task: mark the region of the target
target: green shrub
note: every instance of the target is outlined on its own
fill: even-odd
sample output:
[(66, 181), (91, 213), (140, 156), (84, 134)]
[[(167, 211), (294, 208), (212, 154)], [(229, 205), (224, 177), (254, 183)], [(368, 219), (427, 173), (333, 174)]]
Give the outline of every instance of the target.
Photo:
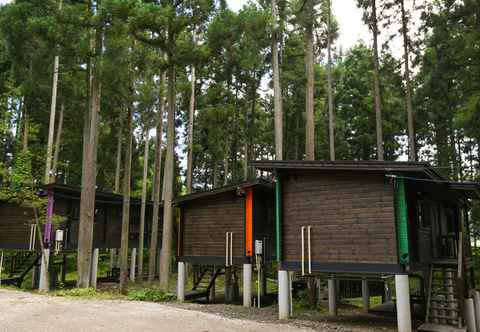
[(73, 297), (96, 297), (98, 294), (95, 288), (73, 288), (73, 289), (63, 290), (53, 293), (53, 295), (58, 296), (64, 297), (68, 296)]
[(129, 299), (138, 301), (157, 302), (162, 302), (174, 300), (175, 296), (171, 294), (167, 294), (162, 292), (158, 289), (152, 288), (140, 288), (138, 289), (134, 289), (129, 291), (128, 296)]

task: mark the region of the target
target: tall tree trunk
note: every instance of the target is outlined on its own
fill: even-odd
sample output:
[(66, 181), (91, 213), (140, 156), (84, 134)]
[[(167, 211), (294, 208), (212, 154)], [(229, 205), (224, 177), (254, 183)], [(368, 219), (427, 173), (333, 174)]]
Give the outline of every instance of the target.
[(156, 136), (154, 176), (153, 187), (153, 203), (152, 224), (150, 245), (149, 252), (149, 267), (148, 282), (152, 283), (155, 277), (156, 271), (156, 264), (158, 240), (158, 224), (160, 203), (161, 181), (162, 146), (163, 124), (163, 118), (165, 102), (164, 91), (165, 74), (163, 71), (160, 76), (159, 99), (159, 108), (157, 118)]
[(140, 227), (139, 240), (138, 263), (138, 280), (140, 283), (143, 282), (143, 263), (144, 241), (145, 223), (147, 192), (148, 169), (149, 163), (149, 129), (147, 126), (144, 131), (145, 143), (143, 172), (142, 187), (141, 204)]
[(116, 166), (115, 179), (115, 183), (114, 192), (118, 194), (120, 191), (120, 178), (121, 172), (122, 152), (122, 148), (123, 126), (123, 117), (124, 116), (120, 115), (120, 124), (117, 136), (117, 140), (116, 159)]
[[(192, 193), (193, 171), (193, 132), (194, 124), (195, 102), (196, 74), (196, 69), (193, 64), (191, 67), (191, 92), (189, 108), (188, 121), (188, 146), (187, 169), (187, 177), (186, 181), (188, 194)], [(195, 48), (196, 40), (195, 26), (192, 34), (193, 44)]]
[(54, 59), (54, 66), (51, 103), (50, 118), (48, 138), (47, 145), (47, 151), (45, 171), (45, 176), (44, 180), (46, 184), (51, 183), (51, 178), (52, 156), (54, 140), (54, 134), (55, 124), (56, 110), (57, 94), (58, 82), (59, 60), (58, 54)]
[(313, 32), (313, 23), (314, 17), (312, 0), (307, 0), (307, 4), (305, 6), (305, 12), (308, 16), (304, 32), (305, 46), (305, 68), (306, 76), (305, 109), (305, 152), (307, 160), (315, 160), (315, 130), (314, 107), (314, 50), (313, 45), (314, 41)]
[(412, 93), (410, 75), (409, 61), (408, 22), (407, 18), (404, 4), (404, 0), (399, 1), (401, 5), (402, 25), (402, 29), (404, 52), (404, 73), (406, 89), (405, 94), (405, 98), (407, 114), (408, 122), (408, 134), (409, 156), (409, 161), (416, 161), (417, 159), (416, 143), (415, 134), (414, 117), (412, 103)]
[(336, 159), (335, 144), (335, 116), (334, 112), (333, 91), (332, 66), (331, 43), (332, 43), (331, 24), (331, 0), (328, 0), (328, 22), (327, 51), (328, 58), (327, 71), (327, 79), (328, 85), (327, 89), (328, 95), (328, 103), (329, 125), (329, 136), (330, 156), (330, 160), (334, 161)]
[(53, 181), (54, 183), (57, 175), (58, 167), (58, 161), (61, 145), (61, 137), (63, 129), (63, 128), (64, 109), (65, 105), (63, 100), (60, 107), (60, 110), (58, 122), (56, 135), (56, 139), (54, 153), (54, 157), (53, 161), (52, 170)]
[[(160, 264), (160, 291), (168, 292), (168, 285), (171, 261), (172, 247), (173, 219), (173, 210), (172, 206), (173, 192), (174, 168), (175, 125), (175, 110), (176, 106), (175, 93), (175, 82), (176, 80), (175, 65), (172, 58), (172, 54), (169, 54), (168, 61), (169, 65), (168, 72), (168, 100), (167, 145), (164, 175), (164, 183), (165, 187), (164, 200), (164, 214), (163, 223), (162, 246)], [(170, 45), (174, 45), (174, 35), (169, 32), (169, 39)]]
[(273, 77), (274, 103), (274, 115), (275, 149), (275, 160), (283, 160), (283, 117), (282, 92), (280, 80), (279, 54), (278, 43), (278, 32), (279, 28), (278, 19), (278, 9), (276, 0), (272, 0), (272, 11), (274, 23), (273, 22), (274, 27), (272, 35), (272, 55)]
[(101, 62), (102, 40), (102, 32), (98, 28), (96, 34), (92, 33), (90, 46), (92, 52), (95, 56), (88, 67), (89, 79), (88, 110), (85, 117), (82, 171), (82, 178), (80, 208), (80, 213), (78, 247), (77, 266), (78, 274), (77, 287), (82, 288), (87, 288), (90, 284), (90, 272), (93, 241), (93, 228), (95, 207), (96, 167), (98, 119), (100, 106), (101, 88), (100, 72)]
[(28, 151), (29, 131), (29, 120), (28, 109), (28, 105), (26, 104), (25, 106), (23, 118), (23, 128), (22, 147), (22, 151), (24, 152)]
[[(50, 117), (48, 137), (47, 146), (47, 152), (46, 161), (44, 182), (47, 184), (51, 182), (52, 178), (52, 161), (53, 153), (54, 135), (55, 125), (56, 109), (57, 97), (58, 85), (59, 63), (59, 57), (57, 54), (54, 58), (53, 75), (52, 89), (51, 104)], [(62, 8), (62, 0), (60, 0), (59, 5), (59, 10), (63, 9)]]
[(127, 128), (128, 132), (127, 137), (127, 143), (124, 164), (123, 191), (122, 221), (121, 243), (120, 258), (120, 291), (123, 295), (127, 293), (128, 272), (129, 226), (130, 218), (131, 175), (132, 155), (133, 128), (132, 113), (132, 105), (128, 105), (127, 122)]
[(373, 44), (373, 51), (374, 73), (374, 95), (375, 103), (376, 125), (377, 156), (377, 159), (381, 161), (384, 160), (383, 135), (382, 111), (381, 94), (380, 88), (379, 69), (378, 42), (378, 30), (377, 13), (376, 0), (372, 0), (372, 22)]

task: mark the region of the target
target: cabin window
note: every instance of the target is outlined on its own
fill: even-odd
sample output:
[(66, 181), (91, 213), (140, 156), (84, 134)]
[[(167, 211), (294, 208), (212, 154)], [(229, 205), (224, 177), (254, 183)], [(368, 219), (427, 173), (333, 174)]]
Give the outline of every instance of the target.
[(424, 201), (420, 202), (419, 203), (417, 209), (418, 218), (419, 226), (423, 228), (431, 228), (432, 220), (431, 209), (431, 205), (428, 203)]

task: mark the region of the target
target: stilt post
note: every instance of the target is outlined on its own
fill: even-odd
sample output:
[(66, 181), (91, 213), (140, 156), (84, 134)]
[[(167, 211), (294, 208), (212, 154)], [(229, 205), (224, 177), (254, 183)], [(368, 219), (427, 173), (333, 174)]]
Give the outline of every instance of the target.
[(397, 316), (397, 320), (398, 332), (412, 332), (411, 313), (410, 301), (409, 286), (409, 279), (408, 275), (396, 275), (395, 278), (396, 296)]
[(243, 306), (246, 307), (251, 307), (252, 303), (252, 264), (243, 264)]
[(130, 269), (130, 274), (129, 278), (132, 282), (135, 281), (136, 271), (136, 264), (137, 250), (136, 248), (132, 248), (131, 252)]
[(284, 319), (288, 319), (290, 316), (290, 297), (289, 282), (289, 278), (288, 271), (280, 270), (278, 272), (278, 292), (279, 314), (279, 319), (283, 320)]
[(333, 278), (329, 278), (328, 281), (328, 296), (329, 310), (329, 314), (332, 316), (337, 316), (337, 297), (336, 292), (337, 294), (336, 285), (336, 280)]
[(177, 285), (177, 300), (181, 302), (185, 302), (185, 270), (186, 270), (184, 262), (178, 262), (178, 266)]
[(48, 292), (50, 288), (49, 281), (49, 265), (50, 253), (50, 249), (44, 249), (42, 253), (41, 262), (40, 272), (39, 287), (39, 291), (42, 292)]
[(362, 279), (362, 289), (363, 307), (363, 311), (368, 313), (368, 312), (370, 308), (370, 297), (369, 284), (367, 279)]
[(90, 279), (90, 287), (95, 289), (97, 288), (98, 270), (99, 254), (99, 250), (100, 249), (96, 248), (93, 250), (91, 264), (92, 264), (91, 268)]
[(476, 326), (475, 313), (474, 303), (473, 299), (469, 298), (468, 297), (465, 301), (464, 311), (465, 311), (464, 315), (467, 328), (467, 332), (477, 332)]

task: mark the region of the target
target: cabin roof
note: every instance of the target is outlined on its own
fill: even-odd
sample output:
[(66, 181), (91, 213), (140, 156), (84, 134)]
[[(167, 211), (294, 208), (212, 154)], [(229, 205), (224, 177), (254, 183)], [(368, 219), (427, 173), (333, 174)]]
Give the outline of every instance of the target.
[(422, 162), (403, 162), (381, 161), (269, 161), (260, 160), (251, 162), (252, 166), (260, 170), (272, 171), (279, 170), (289, 170), (336, 171), (340, 170), (345, 171), (374, 171), (387, 173), (393, 172), (400, 176), (404, 176), (408, 180), (420, 180), (425, 179), (428, 181), (444, 184), (448, 189), (452, 190), (463, 197), (473, 199), (480, 199), (480, 183), (474, 182), (460, 182), (450, 181), (437, 172), (430, 164)]
[(423, 173), (428, 174), (430, 178), (442, 179), (442, 176), (435, 171), (428, 163), (416, 162), (402, 162), (380, 161), (280, 161), (260, 160), (251, 162), (251, 165), (256, 168), (262, 170), (337, 170), (360, 171), (377, 171), (390, 172)]
[(240, 191), (247, 188), (252, 187), (272, 187), (271, 183), (263, 179), (256, 179), (258, 180), (244, 182), (233, 185), (226, 186), (217, 188), (210, 190), (191, 194), (182, 196), (174, 200), (174, 205), (182, 205), (185, 203), (195, 200), (212, 196), (218, 195), (224, 193), (236, 191)]
[[(81, 187), (63, 184), (51, 183), (43, 187), (43, 194), (50, 190), (53, 191), (56, 196), (68, 199), (75, 200), (80, 200), (81, 192)], [(102, 191), (97, 189), (95, 194), (96, 198), (96, 202), (102, 203), (113, 204), (123, 204), (123, 195), (110, 192)], [(136, 198), (131, 198), (131, 205), (141, 205), (141, 200)], [(153, 201), (147, 201), (147, 205), (153, 205)], [(164, 206), (161, 203), (160, 206)]]

